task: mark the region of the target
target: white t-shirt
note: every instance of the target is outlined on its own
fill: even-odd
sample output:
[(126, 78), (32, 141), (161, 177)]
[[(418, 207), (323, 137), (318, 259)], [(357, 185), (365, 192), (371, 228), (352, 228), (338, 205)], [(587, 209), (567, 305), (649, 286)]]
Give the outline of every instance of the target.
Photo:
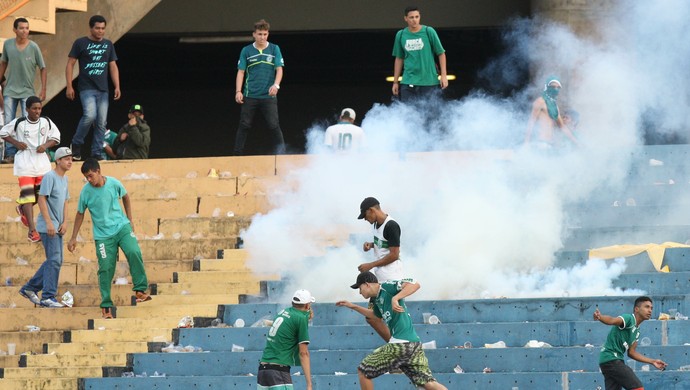
[(359, 126), (346, 122), (342, 122), (335, 125), (328, 127), (325, 134), (324, 144), (333, 148), (333, 150), (342, 151), (354, 150), (355, 151), (359, 150), (364, 144), (364, 131)]
[[(55, 140), (59, 145), (60, 141), (60, 133), (58, 128), (49, 118), (41, 117), (36, 122), (32, 122), (27, 118), (15, 118), (0, 129), (0, 139), (11, 135), (15, 140), (27, 144), (27, 149), (17, 151), (14, 161), (14, 175), (18, 177), (24, 176), (31, 177), (37, 177), (45, 175), (52, 169), (49, 155), (44, 152), (39, 154), (36, 150), (40, 145), (44, 144), (49, 140)], [(15, 132), (15, 123), (22, 119), (16, 127)]]

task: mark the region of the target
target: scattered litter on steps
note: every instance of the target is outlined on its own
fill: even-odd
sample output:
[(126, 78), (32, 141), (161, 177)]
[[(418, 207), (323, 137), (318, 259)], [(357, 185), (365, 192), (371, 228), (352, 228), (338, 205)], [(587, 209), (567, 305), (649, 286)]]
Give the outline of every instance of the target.
[(115, 285), (127, 285), (128, 283), (128, 281), (126, 277), (118, 277), (114, 282)]
[(454, 367), (453, 371), (458, 374), (464, 373), (464, 371), (462, 367), (459, 364)]
[(186, 176), (187, 179), (193, 179), (197, 178), (198, 174), (196, 171), (191, 171), (187, 173)]
[(154, 174), (140, 173), (142, 174), (133, 173), (131, 173), (126, 175), (121, 179), (126, 180), (153, 180), (160, 179), (160, 177)]
[(342, 372), (336, 371), (335, 370), (334, 375), (339, 376), (347, 375), (347, 373), (346, 372)]
[(61, 303), (68, 307), (73, 307), (74, 302), (74, 298), (70, 291), (66, 291), (62, 296), (61, 299)]
[(41, 330), (40, 327), (33, 325), (26, 325), (25, 328), (28, 332), (39, 332)]
[(483, 373), (491, 373), (493, 372), (491, 368), (490, 367), (486, 367), (483, 369)]
[(244, 352), (244, 347), (239, 345), (233, 344), (232, 345), (231, 351), (234, 352)]
[(178, 324), (178, 328), (193, 328), (194, 326), (194, 322), (193, 317), (189, 316), (185, 316), (180, 320)]
[(525, 345), (524, 347), (529, 348), (548, 348), (553, 346), (548, 343), (536, 340), (529, 340)]
[(649, 166), (663, 166), (664, 164), (664, 162), (660, 160), (652, 159), (650, 159), (649, 162)]
[(486, 348), (506, 348), (506, 345), (504, 341), (499, 341), (495, 343), (488, 343), (483, 346)]
[(29, 263), (28, 261), (18, 256), (16, 259), (17, 265), (23, 266), (27, 266)]

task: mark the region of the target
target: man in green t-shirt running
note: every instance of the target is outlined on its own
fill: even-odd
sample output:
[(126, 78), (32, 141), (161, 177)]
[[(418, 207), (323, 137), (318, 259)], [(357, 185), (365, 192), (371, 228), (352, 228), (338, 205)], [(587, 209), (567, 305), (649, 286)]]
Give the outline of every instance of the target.
[(633, 314), (623, 314), (617, 317), (601, 314), (598, 307), (593, 314), (593, 319), (608, 325), (613, 325), (601, 350), (599, 360), (600, 369), (605, 379), (606, 390), (619, 390), (623, 388), (630, 390), (639, 390), (644, 388), (642, 383), (632, 370), (624, 362), (624, 356), (626, 352), (630, 358), (645, 363), (651, 364), (660, 370), (664, 370), (667, 365), (663, 360), (649, 358), (636, 351), (640, 334), (639, 327), (643, 321), (650, 319), (652, 315), (653, 305), (651, 298), (642, 296), (635, 300)]
[(418, 290), (421, 286), (412, 279), (387, 281), (380, 283), (374, 274), (368, 271), (360, 273), (351, 288), (358, 289), (361, 295), (366, 299), (375, 298), (373, 309), (369, 309), (352, 303), (348, 301), (338, 301), (336, 305), (350, 308), (368, 318), (378, 318), (383, 320), (390, 330), (391, 336), (387, 344), (378, 348), (364, 358), (358, 367), (358, 372), (361, 389), (373, 389), (373, 379), (393, 370), (398, 369), (402, 370), (415, 386), (427, 389), (446, 389), (446, 387), (436, 381), (432, 374), (419, 337), (413, 327), (411, 318), (405, 304), (404, 299)]
[[(408, 26), (397, 32), (395, 39), (392, 53), (395, 58), (394, 67), (392, 94), (399, 97), (403, 102), (426, 96), (438, 90), (438, 85), (444, 90), (448, 85), (445, 51), (435, 30), (429, 26), (425, 26), (420, 23), (421, 18), (419, 9), (415, 6), (405, 8), (404, 19)], [(435, 57), (438, 57), (438, 70), (435, 61)], [(402, 84), (400, 78), (402, 72)]]
[(292, 306), (279, 312), (268, 332), (266, 344), (261, 359), (257, 377), (257, 389), (264, 390), (289, 390), (293, 388), (290, 370), (292, 366), (302, 366), (306, 383), (306, 390), (312, 390), (310, 362), (310, 355), (308, 349), (309, 340), (308, 323), (313, 316), (311, 305), (315, 300), (309, 291), (301, 289), (294, 292), (292, 300)]

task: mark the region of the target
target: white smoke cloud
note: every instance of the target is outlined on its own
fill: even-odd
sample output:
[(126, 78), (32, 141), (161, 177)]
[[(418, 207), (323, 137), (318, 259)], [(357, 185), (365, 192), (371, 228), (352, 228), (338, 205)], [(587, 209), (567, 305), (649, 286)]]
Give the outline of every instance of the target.
[[(364, 239), (371, 237), (371, 226), (355, 219), (362, 198), (373, 195), (381, 201), (381, 208), (402, 225), (401, 252), (406, 271), (424, 286), (415, 298), (442, 299), (503, 296), (512, 297), (581, 295), (634, 294), (611, 288), (611, 283), (624, 269), (624, 263), (592, 261), (566, 269), (553, 268), (555, 252), (563, 248), (570, 223), (582, 218), (568, 214), (568, 205), (596, 196), (606, 199), (603, 187), (612, 194), (625, 187), (633, 153), (641, 146), (642, 119), (651, 110), (661, 114), (654, 124), (660, 129), (675, 129), (688, 122), (688, 78), (685, 74), (690, 60), (690, 41), (684, 39), (690, 23), (690, 4), (677, 0), (668, 7), (659, 6), (660, 1), (629, 2), (613, 17), (603, 19), (603, 30), (593, 39), (578, 37), (565, 26), (536, 19), (517, 21), (506, 36), (512, 43), (511, 51), (488, 67), (484, 75), (495, 85), (514, 83), (514, 73), (508, 67), (515, 61), (531, 64), (537, 82), (509, 98), (497, 98), (479, 90), (460, 100), (442, 104), (434, 100), (425, 105), (374, 105), (363, 120), (369, 147), (365, 153), (348, 155), (323, 153), (321, 127), (312, 129), (308, 135), (311, 164), (293, 171), (285, 180), (285, 190), (273, 199), (277, 209), (256, 218), (243, 237), (255, 272), (278, 272), (292, 280), (289, 289), (308, 288), (323, 302), (349, 296), (347, 290), (356, 277), (358, 264), (374, 259), (360, 248)], [(581, 121), (577, 135), (581, 145), (545, 153), (521, 146), (531, 102), (540, 92), (546, 75), (559, 74), (564, 86), (559, 105), (580, 111)]]

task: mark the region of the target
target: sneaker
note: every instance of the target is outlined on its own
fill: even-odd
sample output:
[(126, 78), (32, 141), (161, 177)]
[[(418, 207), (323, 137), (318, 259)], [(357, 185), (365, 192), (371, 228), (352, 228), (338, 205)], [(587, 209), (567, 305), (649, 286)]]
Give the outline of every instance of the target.
[(102, 318), (105, 319), (113, 319), (113, 316), (110, 307), (104, 307), (106, 308), (102, 308)]
[(1, 164), (13, 164), (14, 162), (14, 157), (12, 156), (8, 156), (0, 161)]
[(80, 148), (81, 150), (81, 145), (70, 145), (70, 149), (72, 150), (72, 156), (73, 160), (77, 161), (81, 161), (82, 159), (81, 153)]
[(135, 294), (136, 298), (136, 302), (143, 302), (148, 301), (152, 299), (152, 297), (142, 291), (136, 291)]
[(22, 205), (18, 205), (16, 206), (16, 210), (17, 214), (22, 218), (20, 218), (22, 223), (27, 227), (29, 226), (28, 219), (24, 213), (23, 210)]
[(41, 301), (35, 292), (30, 290), (26, 290), (24, 287), (19, 290), (19, 294), (24, 297), (28, 299), (33, 303), (37, 305), (41, 305)]
[(40, 236), (38, 232), (34, 230), (33, 230), (28, 233), (28, 240), (33, 243), (40, 242), (41, 240)]
[(44, 299), (40, 301), (41, 306), (51, 308), (60, 308), (65, 307), (62, 303), (58, 302), (54, 297), (52, 298)]

